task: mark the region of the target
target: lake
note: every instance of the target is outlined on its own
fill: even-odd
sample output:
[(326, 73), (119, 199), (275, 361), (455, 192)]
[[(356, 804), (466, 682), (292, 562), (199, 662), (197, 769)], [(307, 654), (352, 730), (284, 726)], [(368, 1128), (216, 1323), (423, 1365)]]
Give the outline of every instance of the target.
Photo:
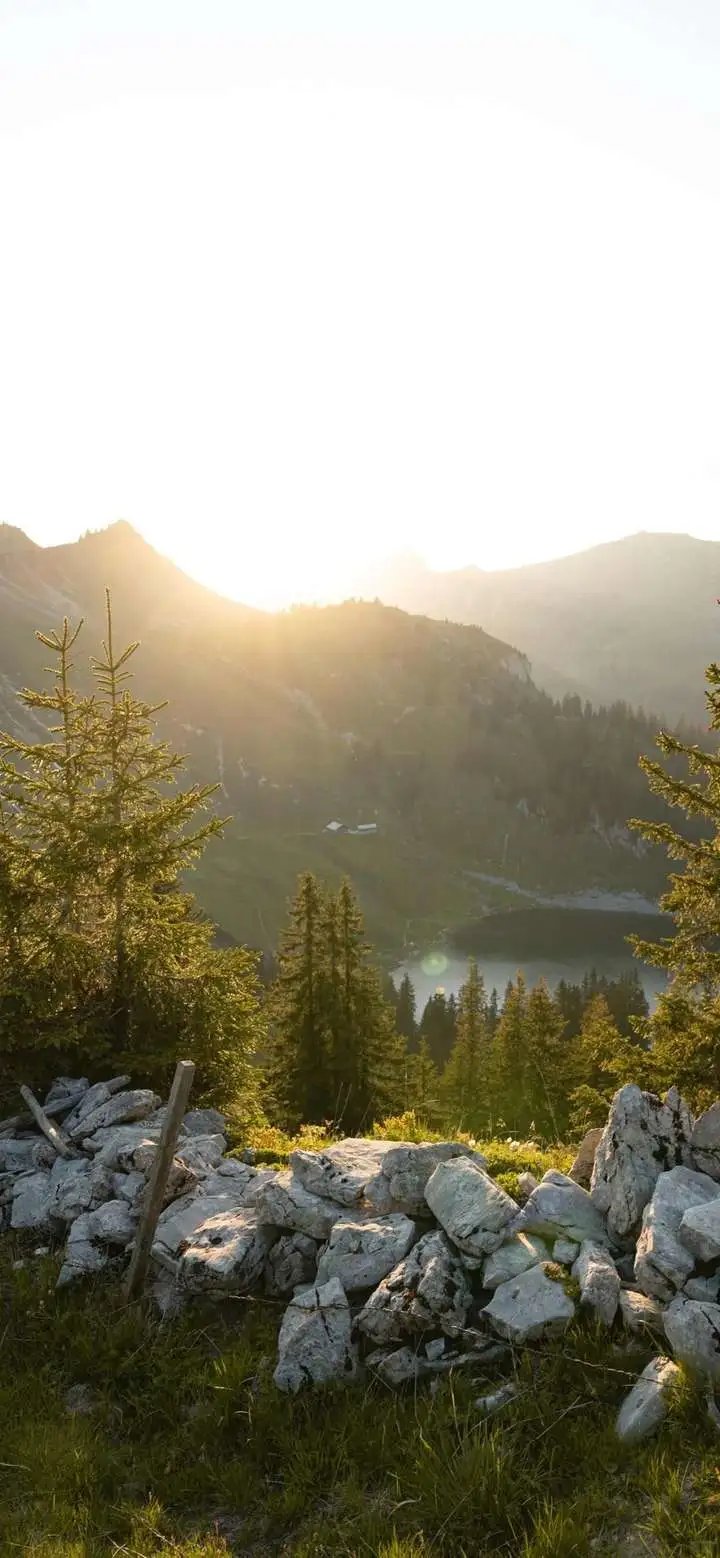
[[(515, 978), (520, 967), (529, 986), (534, 985), (543, 977), (552, 988), (563, 978), (570, 983), (580, 983), (585, 973), (592, 967), (611, 978), (635, 970), (639, 975), (649, 1003), (653, 1007), (666, 982), (662, 971), (651, 967), (628, 955), (584, 955), (560, 960), (548, 957), (513, 957), (508, 953), (496, 954), (477, 951), (477, 959), (488, 993), (495, 987), (501, 1000), (508, 981)], [(402, 964), (392, 973), (396, 986), (407, 972), (416, 991), (418, 1017), (422, 1012), (427, 1001), (439, 988), (456, 996), (467, 975), (467, 960), (452, 953), (433, 951), (423, 958)]]

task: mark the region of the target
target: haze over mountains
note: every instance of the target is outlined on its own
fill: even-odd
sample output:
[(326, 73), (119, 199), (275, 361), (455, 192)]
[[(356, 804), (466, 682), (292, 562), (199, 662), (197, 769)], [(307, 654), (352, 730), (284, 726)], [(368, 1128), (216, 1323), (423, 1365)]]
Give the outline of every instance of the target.
[[(112, 589), (116, 642), (141, 639), (135, 678), (142, 694), (170, 702), (162, 726), (175, 747), (188, 753), (192, 774), (220, 783), (219, 809), (234, 816), (225, 841), (208, 851), (197, 879), (201, 902), (227, 932), (254, 945), (273, 946), (297, 872), (313, 868), (333, 879), (348, 871), (360, 891), (372, 935), (384, 949), (419, 943), (508, 902), (508, 881), (540, 894), (566, 894), (596, 887), (656, 894), (664, 883), (665, 859), (641, 849), (626, 827), (627, 816), (658, 814), (637, 766), (638, 751), (651, 749), (655, 725), (624, 708), (594, 714), (573, 698), (559, 704), (533, 684), (524, 654), (476, 626), (441, 622), (368, 601), (274, 613), (258, 612), (211, 593), (153, 550), (131, 526), (121, 522), (66, 546), (41, 548), (10, 527), (0, 527), (0, 727), (18, 724), (17, 688), (41, 683), (45, 654), (33, 631), (59, 625), (63, 615), (87, 620), (75, 657), (79, 675), (101, 640), (105, 585)], [(328, 822), (377, 824), (377, 837), (328, 834)]]
[(353, 592), (435, 617), (482, 625), (487, 631), (524, 649), (536, 684), (559, 697), (570, 691), (597, 704), (623, 699), (671, 721), (706, 722), (703, 692), (705, 666), (720, 656), (720, 543), (681, 534), (643, 532), (560, 559), (497, 572), (470, 567), (447, 573), (430, 570), (420, 558), (404, 554), (354, 576)]

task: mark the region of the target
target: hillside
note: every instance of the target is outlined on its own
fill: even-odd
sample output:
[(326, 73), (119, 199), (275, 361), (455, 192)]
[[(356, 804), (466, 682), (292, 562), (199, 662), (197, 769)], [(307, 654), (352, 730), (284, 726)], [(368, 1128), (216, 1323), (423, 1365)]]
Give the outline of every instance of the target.
[[(129, 525), (120, 524), (66, 546), (46, 549), (22, 544), (14, 532), (0, 560), (0, 723), (17, 723), (16, 687), (38, 682), (45, 655), (32, 630), (57, 624), (63, 613), (87, 619), (77, 665), (86, 664), (100, 637), (104, 585), (112, 587), (117, 640), (142, 639), (138, 684), (151, 698), (170, 700), (163, 724), (172, 742), (187, 753), (193, 774), (220, 782), (219, 807), (234, 816), (225, 841), (210, 849), (196, 881), (202, 902), (228, 933), (262, 947), (273, 946), (297, 872), (310, 867), (335, 878), (347, 870), (359, 889), (373, 938), (386, 950), (430, 939), (447, 926), (470, 920), (506, 900), (502, 883), (486, 883), (474, 872), (501, 877), (544, 892), (569, 892), (593, 886), (657, 893), (664, 878), (664, 862), (641, 849), (625, 828), (626, 817), (651, 807), (636, 755), (651, 746), (654, 726), (624, 709), (594, 715), (572, 699), (558, 705), (534, 687), (523, 655), (476, 627), (441, 623), (378, 604), (356, 602), (271, 615), (248, 610), (199, 586), (148, 546)], [(377, 824), (377, 835), (329, 834), (329, 821)]]
[(407, 610), (464, 623), (476, 623), (507, 641), (520, 644), (530, 660), (535, 683), (558, 697), (573, 692), (597, 704), (621, 699), (671, 720), (704, 721), (703, 672), (720, 651), (720, 618), (716, 601), (720, 593), (720, 543), (678, 534), (641, 533), (557, 560), (510, 570), (487, 572), (473, 566), (449, 573), (433, 572), (418, 558), (402, 555), (355, 579), (354, 589), (367, 598), (376, 597)]

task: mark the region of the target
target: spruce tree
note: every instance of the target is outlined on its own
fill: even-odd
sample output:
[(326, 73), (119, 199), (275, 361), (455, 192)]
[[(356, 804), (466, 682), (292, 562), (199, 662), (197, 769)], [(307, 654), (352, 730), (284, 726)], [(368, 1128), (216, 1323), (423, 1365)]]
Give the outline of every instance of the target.
[(444, 991), (438, 990), (427, 1001), (419, 1025), (419, 1035), (427, 1040), (433, 1062), (440, 1072), (444, 1068), (449, 1058), (456, 1035), (456, 1005), (454, 997), (447, 998)]
[(507, 1128), (519, 1129), (524, 1112), (525, 1038), (525, 1022), (527, 1003), (527, 989), (522, 973), (518, 973), (515, 982), (510, 981), (506, 987), (505, 996), (492, 1047), (492, 1066), (493, 1088), (498, 1116)]
[(628, 1068), (628, 1041), (622, 1037), (612, 1017), (605, 997), (598, 994), (592, 998), (582, 1015), (579, 1035), (566, 1035), (568, 1044), (569, 1128), (573, 1136), (581, 1135), (591, 1127), (605, 1124), (612, 1095), (621, 1081), (632, 1080)]
[(564, 1019), (545, 982), (541, 981), (529, 992), (524, 1019), (524, 1034), (522, 1098), (522, 1121), (524, 1129), (532, 1129), (545, 1140), (561, 1140), (567, 1120), (567, 1097), (569, 1074), (569, 1060)]
[(406, 1074), (407, 1078), (405, 1108), (414, 1112), (423, 1125), (434, 1128), (440, 1118), (439, 1079), (437, 1069), (434, 1064), (427, 1041), (424, 1037), (420, 1040), (417, 1052), (408, 1053), (406, 1061)]
[(0, 1050), (5, 1077), (43, 1082), (59, 1065), (132, 1071), (133, 1077), (165, 1087), (179, 1053), (191, 1056), (198, 1066), (196, 1091), (226, 1103), (242, 1092), (251, 1112), (257, 1088), (249, 1057), (261, 1034), (253, 958), (241, 949), (220, 953), (212, 946), (213, 926), (199, 915), (190, 895), (180, 889), (180, 875), (224, 827), (219, 817), (197, 820), (209, 807), (216, 786), (176, 787), (184, 760), (155, 736), (158, 708), (135, 696), (128, 687), (129, 663), (138, 645), (115, 655), (109, 595), (106, 600), (107, 632), (102, 658), (91, 662), (95, 691), (85, 695), (74, 686), (72, 656), (80, 628), (37, 636), (54, 657), (52, 687), (45, 691), (23, 690), (21, 701), (47, 728), (46, 739), (31, 742), (6, 734), (0, 737), (0, 923), (6, 932), (0, 952)]
[(405, 1044), (396, 1031), (395, 1012), (383, 999), (380, 975), (368, 959), (371, 949), (366, 940), (362, 913), (349, 881), (345, 878), (335, 900), (339, 944), (338, 963), (338, 993), (336, 1007), (336, 1035), (333, 1047), (332, 1073), (336, 1091), (336, 1120), (350, 1134), (369, 1128), (371, 1124), (399, 1106), (403, 1093)]
[(271, 991), (268, 1005), (269, 1033), (266, 1067), (266, 1089), (269, 1105), (281, 1125), (293, 1130), (303, 1123), (321, 1123), (333, 1117), (333, 1077), (330, 1071), (331, 992), (327, 965), (327, 896), (313, 874), (307, 871), (300, 878), (278, 954), (278, 976)]
[(491, 1062), (491, 1042), (488, 1018), (488, 1005), (483, 980), (474, 957), (468, 963), (468, 975), (459, 992), (456, 1038), (442, 1078), (442, 1094), (449, 1126), (478, 1134), (492, 1134), (492, 1102), (490, 1092)]
[(417, 1039), (416, 1003), (416, 997), (414, 988), (407, 972), (401, 981), (397, 994), (396, 1005), (396, 1020), (397, 1032), (411, 1044)]

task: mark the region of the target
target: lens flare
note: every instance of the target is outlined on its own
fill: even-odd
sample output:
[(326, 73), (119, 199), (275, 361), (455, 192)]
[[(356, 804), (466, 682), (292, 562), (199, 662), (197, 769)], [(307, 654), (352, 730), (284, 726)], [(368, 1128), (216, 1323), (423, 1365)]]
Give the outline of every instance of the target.
[(448, 966), (448, 958), (442, 953), (437, 951), (429, 953), (422, 961), (421, 967), (424, 973), (429, 977), (436, 977), (442, 975), (446, 970)]

